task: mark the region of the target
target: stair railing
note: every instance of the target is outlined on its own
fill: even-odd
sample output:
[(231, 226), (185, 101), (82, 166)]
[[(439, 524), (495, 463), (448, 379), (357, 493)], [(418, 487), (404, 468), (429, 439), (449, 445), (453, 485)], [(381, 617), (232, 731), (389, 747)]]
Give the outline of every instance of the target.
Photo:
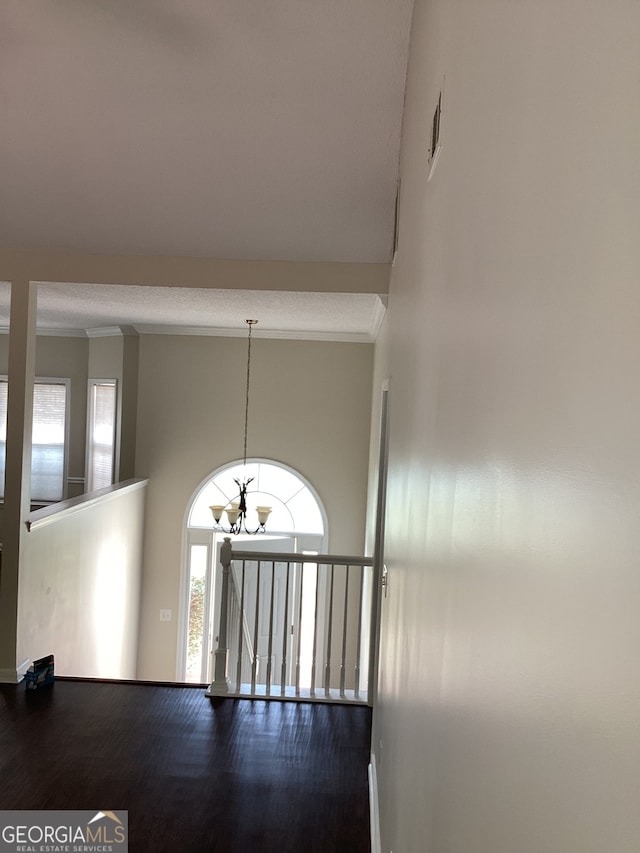
[(207, 692), (211, 697), (228, 695), (309, 701), (368, 703), (371, 695), (369, 684), (375, 634), (370, 621), (375, 602), (372, 559), (364, 557), (260, 552), (234, 550), (228, 537), (221, 548), (222, 580), (219, 602), (220, 614), (217, 649), (213, 650), (213, 680)]

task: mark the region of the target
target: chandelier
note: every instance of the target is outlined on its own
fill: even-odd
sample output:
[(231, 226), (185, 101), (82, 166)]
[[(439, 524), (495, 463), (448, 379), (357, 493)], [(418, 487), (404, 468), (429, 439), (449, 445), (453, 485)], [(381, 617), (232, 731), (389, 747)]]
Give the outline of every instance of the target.
[[(251, 535), (262, 532), (266, 532), (266, 525), (268, 517), (272, 510), (271, 506), (257, 506), (258, 527), (254, 529), (247, 528), (247, 488), (254, 478), (246, 476), (242, 479), (233, 478), (239, 489), (239, 493), (235, 499), (225, 505), (210, 505), (214, 521), (214, 529), (233, 534), (246, 533)], [(243, 470), (246, 470), (250, 378), (251, 356), (251, 338), (253, 326), (257, 324), (259, 320), (246, 320), (248, 327), (248, 337), (246, 383), (244, 431), (243, 458)], [(220, 523), (224, 512), (227, 517), (228, 525), (226, 528)]]

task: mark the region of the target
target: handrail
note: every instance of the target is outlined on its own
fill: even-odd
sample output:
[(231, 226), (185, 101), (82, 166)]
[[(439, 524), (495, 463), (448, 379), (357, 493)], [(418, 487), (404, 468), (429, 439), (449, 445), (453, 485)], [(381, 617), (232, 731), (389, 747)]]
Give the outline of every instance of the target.
[(120, 483), (112, 485), (96, 491), (81, 495), (77, 497), (61, 501), (30, 513), (25, 522), (29, 532), (68, 516), (87, 509), (97, 504), (119, 497), (124, 493), (142, 488), (148, 484), (148, 479), (130, 479)]
[(232, 548), (231, 559), (254, 561), (269, 561), (299, 563), (315, 563), (321, 565), (332, 565), (373, 566), (373, 557), (338, 555), (309, 554), (285, 552), (261, 552), (236, 550)]

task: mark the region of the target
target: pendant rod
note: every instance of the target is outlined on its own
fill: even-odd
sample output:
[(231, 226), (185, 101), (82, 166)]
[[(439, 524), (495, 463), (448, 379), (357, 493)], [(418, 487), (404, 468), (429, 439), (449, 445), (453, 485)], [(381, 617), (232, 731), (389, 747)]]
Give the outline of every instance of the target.
[(248, 338), (247, 363), (246, 384), (245, 411), (244, 435), (243, 456), (243, 465), (246, 469), (247, 449), (248, 423), (249, 401), (250, 374), (251, 356), (251, 337), (253, 325), (257, 324), (258, 320), (245, 320), (249, 327)]

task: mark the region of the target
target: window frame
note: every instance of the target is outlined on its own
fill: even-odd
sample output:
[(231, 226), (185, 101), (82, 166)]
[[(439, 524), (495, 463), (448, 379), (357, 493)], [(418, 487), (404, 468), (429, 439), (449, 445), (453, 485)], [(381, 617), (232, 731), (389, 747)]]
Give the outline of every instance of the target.
[(118, 379), (112, 377), (108, 378), (89, 378), (87, 385), (87, 411), (85, 449), (85, 493), (94, 490), (90, 483), (92, 467), (91, 463), (92, 457), (93, 416), (95, 410), (92, 390), (97, 386), (104, 385), (113, 386), (115, 395), (114, 404), (113, 433), (113, 453), (111, 467), (111, 481), (109, 485), (113, 485), (115, 481), (117, 462), (118, 422), (118, 410), (120, 393)]

